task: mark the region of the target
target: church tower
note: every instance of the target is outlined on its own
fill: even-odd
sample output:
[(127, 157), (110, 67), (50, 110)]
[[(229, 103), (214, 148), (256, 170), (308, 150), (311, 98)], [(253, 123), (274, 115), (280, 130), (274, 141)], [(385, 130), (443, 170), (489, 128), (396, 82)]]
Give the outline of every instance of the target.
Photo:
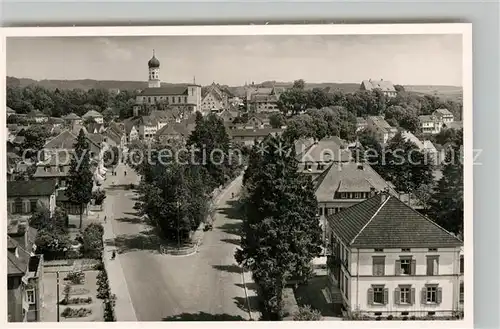
[(153, 49), (153, 56), (148, 62), (149, 75), (148, 82), (148, 87), (151, 88), (160, 88), (160, 81), (159, 76), (160, 64), (159, 60), (155, 57), (155, 52)]

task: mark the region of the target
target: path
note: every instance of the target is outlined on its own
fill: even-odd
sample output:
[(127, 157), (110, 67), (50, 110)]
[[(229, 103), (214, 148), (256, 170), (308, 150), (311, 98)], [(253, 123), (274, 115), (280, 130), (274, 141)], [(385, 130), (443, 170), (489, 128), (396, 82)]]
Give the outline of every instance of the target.
[[(128, 287), (130, 299), (138, 321), (179, 321), (246, 320), (250, 318), (241, 270), (234, 260), (234, 253), (239, 242), (238, 230), (241, 222), (233, 208), (234, 203), (231, 199), (231, 193), (237, 194), (241, 186), (240, 178), (221, 195), (218, 201), (218, 209), (213, 231), (205, 233), (204, 242), (197, 254), (189, 256), (171, 256), (158, 254), (158, 244), (149, 227), (141, 222), (134, 214), (133, 206), (135, 202), (134, 195), (130, 190), (120, 189), (108, 189), (106, 203), (113, 205), (106, 209), (108, 221), (105, 229), (116, 237), (112, 240), (108, 240), (106, 248), (114, 248), (118, 250), (117, 258), (114, 262), (116, 273), (123, 273), (126, 284), (117, 279), (118, 294), (112, 286), (113, 292), (117, 294), (118, 300), (123, 299), (122, 305), (126, 304), (127, 299), (125, 291)], [(123, 164), (118, 169), (118, 176), (108, 176), (107, 184), (113, 180), (128, 183), (138, 180), (136, 176), (129, 168), (127, 177), (123, 176)], [(253, 306), (255, 302), (255, 294), (253, 284), (249, 282), (247, 292)], [(251, 318), (258, 319), (258, 314), (254, 313)], [(250, 280), (250, 275), (246, 272), (245, 279)], [(123, 270), (118, 270), (117, 263)]]

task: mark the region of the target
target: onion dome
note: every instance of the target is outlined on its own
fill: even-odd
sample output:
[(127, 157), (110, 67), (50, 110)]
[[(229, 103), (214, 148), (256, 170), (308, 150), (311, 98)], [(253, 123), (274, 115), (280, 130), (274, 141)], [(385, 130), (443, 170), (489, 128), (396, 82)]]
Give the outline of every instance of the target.
[(148, 67), (151, 68), (158, 68), (160, 67), (160, 63), (158, 59), (155, 57), (154, 50), (153, 52), (153, 56), (148, 62)]

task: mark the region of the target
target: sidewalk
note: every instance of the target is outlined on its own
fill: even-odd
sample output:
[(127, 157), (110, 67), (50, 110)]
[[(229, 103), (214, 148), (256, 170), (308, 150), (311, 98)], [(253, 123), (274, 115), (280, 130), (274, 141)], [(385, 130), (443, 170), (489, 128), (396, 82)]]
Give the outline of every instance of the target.
[(251, 320), (256, 321), (260, 320), (261, 314), (259, 310), (259, 305), (257, 305), (258, 299), (257, 291), (253, 289), (249, 289), (246, 287), (256, 286), (255, 282), (253, 281), (251, 271), (243, 271), (242, 276), (244, 284), (245, 293), (247, 298)]
[[(100, 214), (107, 217), (107, 221), (102, 223), (104, 228), (103, 240), (105, 241), (104, 246), (103, 259), (104, 265), (107, 271), (111, 294), (115, 294), (116, 298), (115, 311), (116, 321), (137, 321), (136, 314), (131, 299), (121, 263), (120, 262), (120, 256), (117, 252), (115, 260), (110, 259), (113, 251), (115, 247), (106, 243), (106, 241), (113, 241), (116, 237), (113, 230), (112, 223), (114, 219), (114, 205), (111, 198), (108, 197), (104, 204), (104, 214)], [(120, 176), (112, 176), (115, 180)], [(104, 186), (109, 185), (105, 183)]]

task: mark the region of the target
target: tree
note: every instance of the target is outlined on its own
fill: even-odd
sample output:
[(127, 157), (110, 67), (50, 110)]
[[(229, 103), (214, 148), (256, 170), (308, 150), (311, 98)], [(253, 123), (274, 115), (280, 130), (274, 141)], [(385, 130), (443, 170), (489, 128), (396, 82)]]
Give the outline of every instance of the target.
[(308, 305), (306, 305), (298, 308), (300, 309), (294, 313), (293, 316), (293, 320), (296, 321), (321, 321), (322, 319), (321, 313), (317, 310), (312, 308)]
[(82, 241), (82, 248), (83, 254), (87, 257), (95, 259), (100, 259), (102, 255), (103, 246), (103, 242), (102, 237), (103, 237), (104, 229), (102, 225), (97, 223), (92, 223), (87, 226), (83, 232), (81, 237)]
[(46, 127), (42, 125), (32, 125), (23, 131), (22, 135), (25, 139), (21, 146), (21, 149), (26, 158), (32, 158), (37, 157), (38, 153), (42, 149), (45, 144), (48, 137), (49, 137), (49, 133)]
[(451, 146), (447, 150), (444, 168), (442, 177), (439, 181), (437, 187), (432, 195), (430, 202), (431, 213), (436, 223), (449, 231), (459, 235), (463, 235), (463, 210), (464, 206), (463, 201), (463, 130), (461, 130), (455, 138)]
[(384, 153), (384, 162), (378, 167), (381, 171), (380, 174), (387, 180), (392, 182), (398, 190), (410, 194), (419, 189), (423, 185), (431, 185), (433, 181), (433, 168), (432, 161), (428, 155), (422, 151), (420, 151), (416, 145), (410, 141), (406, 141), (399, 132), (389, 143)]
[(75, 146), (75, 150), (71, 157), (70, 168), (68, 178), (68, 186), (66, 192), (70, 201), (80, 205), (80, 229), (82, 228), (84, 207), (90, 202), (92, 197), (93, 175), (90, 169), (90, 150), (88, 141), (83, 130), (80, 130)]
[(110, 108), (108, 108), (102, 112), (104, 122), (107, 124), (109, 124), (113, 119), (115, 115), (114, 111)]
[(112, 147), (104, 152), (103, 160), (106, 167), (111, 168), (115, 167), (118, 163), (119, 162), (120, 152), (118, 148), (119, 147), (113, 146)]
[[(235, 252), (235, 258), (238, 263), (250, 269), (254, 279), (258, 285), (263, 303), (263, 320), (280, 320), (282, 316), (282, 293), (286, 282), (292, 278), (306, 282), (311, 273), (311, 260), (320, 254), (321, 248), (321, 229), (316, 215), (317, 209), (317, 202), (312, 181), (297, 171), (297, 163), (293, 146), (281, 138), (269, 136), (262, 142), (264, 147), (267, 151), (262, 154), (261, 161), (249, 162), (249, 170), (254, 172), (247, 178), (246, 185), (249, 194), (245, 201), (244, 210), (244, 219), (242, 228), (241, 247)], [(260, 168), (250, 168), (256, 164), (260, 164)]]
[(222, 185), (237, 172), (240, 170), (238, 165), (235, 168), (230, 164), (236, 160), (230, 157), (229, 142), (229, 137), (222, 120), (214, 114), (211, 114), (206, 117), (201, 118), (196, 118), (196, 127), (189, 137), (187, 144), (196, 150), (195, 155), (195, 163), (201, 164), (205, 168), (209, 175), (210, 179), (206, 184), (212, 188)]
[(281, 126), (283, 126), (285, 122), (285, 120), (284, 116), (280, 113), (275, 113), (277, 114), (271, 114), (269, 118), (271, 127), (274, 128), (281, 128)]
[(37, 245), (36, 252), (38, 254), (43, 254), (46, 260), (59, 259), (65, 256), (71, 245), (70, 240), (67, 234), (61, 234), (49, 228), (46, 227), (39, 230), (35, 241), (36, 247)]
[(300, 80), (295, 80), (293, 84), (293, 87), (291, 88), (302, 90), (306, 89), (305, 88), (305, 81), (302, 79), (298, 79)]

